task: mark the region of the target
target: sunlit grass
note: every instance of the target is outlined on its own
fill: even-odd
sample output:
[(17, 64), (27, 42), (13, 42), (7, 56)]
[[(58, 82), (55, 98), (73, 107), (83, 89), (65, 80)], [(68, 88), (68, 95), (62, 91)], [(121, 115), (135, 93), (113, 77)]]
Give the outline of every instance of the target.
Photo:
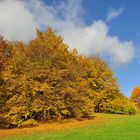
[[(84, 121), (80, 122), (78, 122), (74, 121), (70, 123), (66, 123), (69, 127), (65, 127), (65, 123), (64, 123), (62, 127), (60, 124), (60, 128), (64, 128), (63, 130), (59, 129), (59, 123), (56, 127), (55, 125), (56, 128), (58, 127), (58, 128), (51, 131), (45, 130), (47, 131), (39, 132), (39, 131), (33, 134), (29, 134), (25, 136), (23, 134), (19, 136), (14, 136), (6, 138), (4, 139), (11, 140), (140, 140), (140, 116), (138, 115), (133, 116), (121, 115), (101, 114), (95, 114), (96, 118), (92, 120), (88, 121), (84, 124)], [(73, 123), (77, 123), (77, 124), (77, 128), (75, 124), (75, 127)], [(95, 123), (94, 121), (95, 119)], [(81, 122), (81, 126), (80, 124)], [(1, 134), (1, 130), (0, 132)]]

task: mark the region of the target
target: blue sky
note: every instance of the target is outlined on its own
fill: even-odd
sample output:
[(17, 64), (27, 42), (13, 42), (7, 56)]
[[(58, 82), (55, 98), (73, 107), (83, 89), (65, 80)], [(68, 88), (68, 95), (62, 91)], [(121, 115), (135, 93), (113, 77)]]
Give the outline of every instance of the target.
[[(125, 9), (124, 10), (121, 15), (112, 21), (107, 24), (110, 26), (110, 34), (113, 35), (117, 36), (122, 40), (133, 40), (133, 41), (135, 45), (136, 52), (135, 56), (132, 61), (125, 66), (125, 68), (116, 68), (115, 71), (116, 76), (118, 77), (119, 83), (124, 94), (128, 96), (130, 96), (131, 92), (134, 87), (138, 85), (140, 86), (140, 77), (139, 79), (140, 71), (140, 59), (139, 55), (140, 51), (139, 52), (140, 38), (140, 19), (138, 18), (139, 16), (140, 10), (139, 5), (140, 7), (140, 1), (138, 0), (133, 0), (135, 1), (129, 0), (114, 0), (116, 1), (108, 0), (100, 0), (96, 1), (96, 4), (92, 4), (92, 0), (89, 0), (91, 4), (90, 3), (88, 7), (88, 0), (86, 2), (86, 3), (88, 14), (92, 16), (94, 18), (100, 18), (104, 19), (105, 17), (105, 13), (106, 13), (108, 8), (111, 7), (118, 9), (118, 8), (122, 7)], [(96, 13), (96, 15), (94, 14), (91, 13)]]
[(106, 13), (109, 7), (114, 7), (112, 8), (119, 9), (120, 7), (124, 8), (124, 10), (120, 16), (108, 23), (108, 24), (110, 27), (110, 34), (113, 35), (117, 36), (121, 39), (119, 40), (133, 40), (136, 51), (135, 57), (131, 60), (133, 61), (129, 63), (123, 68), (123, 66), (120, 67), (115, 69), (115, 74), (117, 77), (122, 90), (125, 95), (130, 96), (131, 92), (134, 87), (138, 85), (140, 86), (140, 77), (139, 79), (140, 71), (140, 56), (139, 58), (140, 53), (139, 49), (140, 45), (140, 19), (138, 18), (139, 16), (140, 10), (139, 5), (140, 7), (140, 1), (138, 0), (133, 0), (135, 1), (129, 0), (114, 0), (116, 1), (108, 0), (98, 0), (94, 2), (91, 0), (87, 0), (86, 2), (85, 0), (85, 5), (88, 17), (87, 15), (87, 19), (90, 23), (90, 19), (89, 21), (88, 18), (103, 19), (104, 21), (106, 14)]
[(0, 32), (6, 39), (13, 40), (21, 40), (27, 43), (27, 42), (35, 37), (36, 27), (43, 31), (45, 31), (49, 26), (53, 28), (57, 34), (59, 34), (63, 37), (65, 42), (70, 46), (70, 49), (75, 48), (82, 54), (89, 56), (97, 54), (103, 57), (114, 71), (120, 85), (121, 90), (125, 95), (129, 97), (133, 88), (136, 86), (140, 85), (139, 75), (140, 67), (140, 22), (139, 18), (140, 8), (139, 9), (140, 4), (139, 0), (98, 0), (29, 0), (5, 0), (0, 2)]

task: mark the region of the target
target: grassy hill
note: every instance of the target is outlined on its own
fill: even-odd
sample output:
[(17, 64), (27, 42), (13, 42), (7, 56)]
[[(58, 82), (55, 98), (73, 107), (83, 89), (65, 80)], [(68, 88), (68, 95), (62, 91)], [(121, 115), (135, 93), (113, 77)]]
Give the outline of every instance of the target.
[(50, 123), (40, 124), (39, 126), (31, 128), (25, 128), (19, 129), (19, 128), (7, 130), (0, 130), (0, 139), (7, 140), (47, 140), (97, 140), (139, 140), (140, 138), (140, 116), (138, 115), (130, 116), (126, 115), (122, 115), (102, 114), (95, 114), (95, 118), (88, 120), (79, 121), (75, 120), (71, 120), (60, 123)]

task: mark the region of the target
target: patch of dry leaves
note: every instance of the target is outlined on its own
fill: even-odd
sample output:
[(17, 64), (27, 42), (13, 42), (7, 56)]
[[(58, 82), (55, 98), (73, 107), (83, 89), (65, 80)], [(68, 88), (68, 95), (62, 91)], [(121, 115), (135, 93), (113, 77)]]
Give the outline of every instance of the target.
[(0, 139), (3, 138), (11, 136), (25, 135), (37, 133), (44, 133), (56, 131), (67, 130), (73, 128), (82, 127), (86, 125), (93, 124), (97, 124), (103, 122), (103, 118), (98, 116), (99, 117), (95, 117), (91, 119), (87, 119), (77, 120), (73, 119), (67, 120), (61, 122), (45, 123), (39, 123), (39, 125), (34, 127), (27, 128), (23, 128), (7, 129), (0, 129)]

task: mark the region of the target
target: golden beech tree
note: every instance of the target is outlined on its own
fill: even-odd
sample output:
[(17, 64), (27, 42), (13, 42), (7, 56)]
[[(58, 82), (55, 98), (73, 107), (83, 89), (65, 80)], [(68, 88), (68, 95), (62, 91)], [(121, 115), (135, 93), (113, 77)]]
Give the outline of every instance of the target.
[(0, 127), (11, 127), (31, 125), (36, 124), (36, 121), (45, 121), (60, 120), (68, 118), (79, 118), (92, 116), (93, 112), (121, 113), (122, 114), (133, 114), (135, 109), (131, 104), (128, 99), (123, 96), (120, 92), (119, 87), (112, 71), (106, 63), (105, 61), (98, 57), (94, 57), (90, 58), (78, 54), (77, 50), (68, 50), (68, 46), (63, 41), (62, 37), (56, 35), (50, 27), (46, 32), (42, 32), (37, 29), (37, 37), (25, 45), (23, 42), (12, 42), (10, 43), (1, 39), (1, 44), (0, 48), (6, 48), (3, 52), (1, 49), (0, 53), (1, 75), (2, 83), (0, 86), (0, 94), (1, 98), (0, 105), (0, 112), (2, 112), (2, 117), (0, 114)]
[(11, 59), (13, 55), (13, 50), (12, 52), (13, 47), (12, 46), (12, 42), (11, 42), (4, 40), (4, 39), (1, 35), (0, 38), (0, 113), (3, 112), (4, 107), (5, 109), (5, 104), (8, 96), (9, 95), (5, 94), (4, 81), (3, 76), (3, 72), (8, 64), (10, 59)]
[(0, 79), (2, 77), (1, 73), (4, 68), (4, 66), (6, 62), (11, 55), (11, 50), (12, 50), (10, 42), (4, 40), (4, 39), (1, 35), (0, 37)]
[(133, 89), (133, 90), (130, 98), (133, 103), (134, 101), (134, 103), (139, 110), (140, 108), (140, 86), (138, 86)]

